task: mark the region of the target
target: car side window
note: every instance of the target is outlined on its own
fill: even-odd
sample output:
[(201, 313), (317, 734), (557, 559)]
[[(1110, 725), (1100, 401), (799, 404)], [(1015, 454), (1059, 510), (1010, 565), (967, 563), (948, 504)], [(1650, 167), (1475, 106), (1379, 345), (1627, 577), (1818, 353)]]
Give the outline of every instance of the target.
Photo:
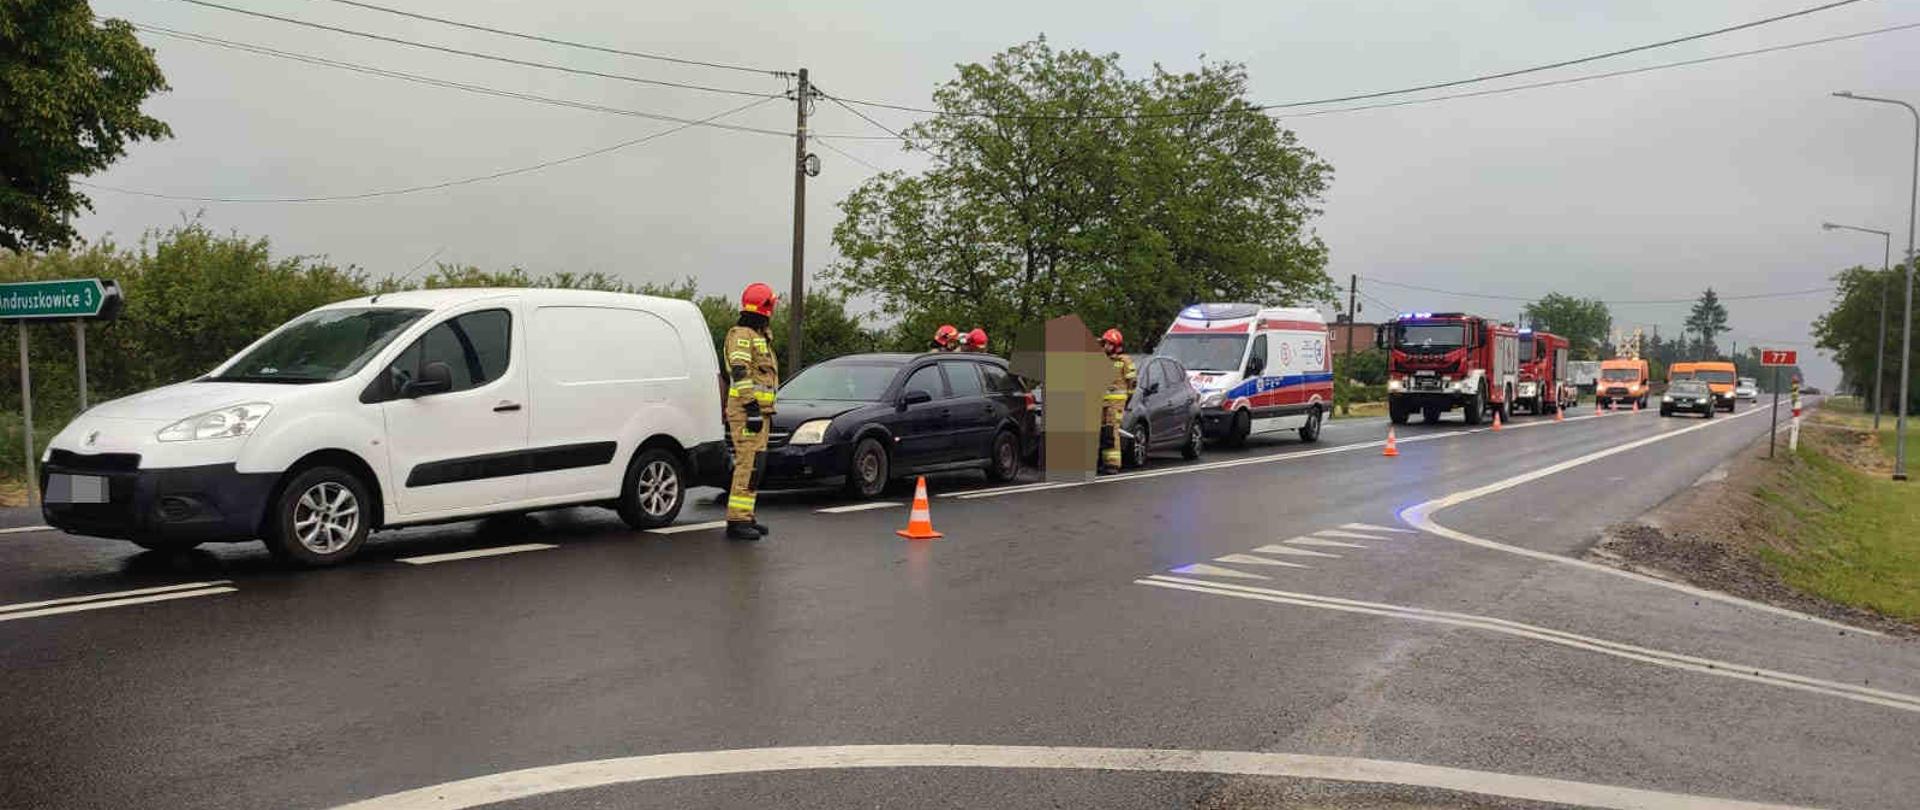
[(948, 385), (954, 398), (977, 397), (985, 394), (979, 370), (981, 364), (973, 362), (944, 363)]
[(388, 368), (390, 390), (396, 392), (409, 381), (419, 379), (424, 368), (431, 363), (444, 363), (451, 372), (452, 386), (448, 391), (455, 392), (480, 387), (504, 375), (511, 358), (511, 316), (504, 310), (485, 310), (456, 317), (433, 327), (402, 352)]
[(995, 395), (1015, 395), (1020, 393), (1018, 384), (1006, 370), (996, 365), (990, 364), (979, 364), (979, 368), (984, 378), (987, 391)]
[(1258, 334), (1253, 340), (1248, 358), (1248, 367), (1257, 366), (1264, 372), (1267, 365), (1267, 334)]
[(1162, 390), (1166, 392), (1176, 392), (1181, 387), (1185, 385), (1185, 381), (1176, 373), (1174, 365), (1170, 362), (1162, 362), (1158, 364), (1159, 376), (1162, 386)]
[(917, 390), (927, 391), (935, 400), (945, 398), (946, 394), (946, 388), (938, 366), (930, 364), (922, 367), (913, 372), (906, 381), (902, 389), (903, 394), (908, 391)]

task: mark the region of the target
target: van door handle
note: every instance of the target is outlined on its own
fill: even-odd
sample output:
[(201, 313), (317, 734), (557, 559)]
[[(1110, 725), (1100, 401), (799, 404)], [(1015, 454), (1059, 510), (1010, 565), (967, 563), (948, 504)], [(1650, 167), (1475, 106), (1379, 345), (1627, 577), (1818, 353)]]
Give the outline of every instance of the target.
[(518, 403), (509, 401), (502, 401), (493, 407), (493, 411), (497, 413), (510, 412), (516, 412), (522, 410), (522, 405)]

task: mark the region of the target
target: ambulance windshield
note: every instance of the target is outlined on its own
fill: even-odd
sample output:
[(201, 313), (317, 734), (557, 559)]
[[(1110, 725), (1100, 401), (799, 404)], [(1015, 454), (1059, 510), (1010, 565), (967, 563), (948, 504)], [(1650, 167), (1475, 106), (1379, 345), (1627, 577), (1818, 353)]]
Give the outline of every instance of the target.
[(1156, 351), (1158, 355), (1176, 359), (1189, 370), (1222, 372), (1239, 371), (1248, 338), (1245, 334), (1177, 334), (1166, 334)]

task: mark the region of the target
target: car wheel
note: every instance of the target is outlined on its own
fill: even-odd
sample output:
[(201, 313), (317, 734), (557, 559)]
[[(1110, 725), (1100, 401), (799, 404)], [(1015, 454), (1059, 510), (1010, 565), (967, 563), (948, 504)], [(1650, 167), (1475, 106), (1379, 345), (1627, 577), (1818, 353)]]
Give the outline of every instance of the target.
[(1246, 446), (1251, 430), (1251, 416), (1248, 410), (1242, 409), (1236, 411), (1225, 442), (1228, 446), (1238, 448)]
[(283, 487), (271, 507), (265, 541), (270, 552), (280, 559), (307, 566), (327, 566), (343, 562), (356, 554), (370, 533), (372, 502), (365, 484), (351, 472), (333, 466), (316, 466), (298, 472)]
[(1673, 412), (1671, 408), (1666, 408), (1664, 407), (1660, 409), (1659, 414), (1662, 417), (1671, 417)]
[(672, 452), (661, 448), (648, 448), (635, 455), (624, 479), (624, 488), (615, 508), (622, 520), (635, 529), (651, 529), (671, 524), (683, 507), (685, 500), (685, 476), (679, 460)]
[(1134, 435), (1124, 461), (1124, 466), (1131, 468), (1140, 468), (1147, 465), (1151, 446), (1151, 438), (1147, 424), (1143, 422), (1128, 430)]
[(146, 550), (166, 553), (181, 552), (193, 549), (201, 545), (202, 541), (196, 540), (170, 539), (140, 539), (131, 541), (137, 546)]
[(1307, 419), (1307, 423), (1298, 431), (1300, 439), (1304, 443), (1313, 443), (1319, 439), (1324, 415), (1319, 407), (1315, 406), (1310, 409)]
[(890, 461), (886, 449), (879, 440), (870, 436), (860, 440), (855, 446), (849, 460), (849, 467), (845, 489), (849, 496), (865, 499), (877, 498), (884, 492), (890, 480)]
[(1189, 420), (1187, 440), (1180, 450), (1184, 459), (1191, 460), (1198, 459), (1202, 453), (1204, 442), (1204, 435), (1199, 420), (1196, 418)]
[(986, 472), (989, 479), (998, 483), (1005, 483), (1013, 480), (1018, 476), (1020, 468), (1020, 454), (1018, 438), (1012, 430), (1002, 430), (996, 436), (992, 446), (992, 456)]
[(1710, 405), (1703, 413), (1704, 418), (1709, 419), (1713, 418), (1715, 414), (1714, 411), (1715, 409)]

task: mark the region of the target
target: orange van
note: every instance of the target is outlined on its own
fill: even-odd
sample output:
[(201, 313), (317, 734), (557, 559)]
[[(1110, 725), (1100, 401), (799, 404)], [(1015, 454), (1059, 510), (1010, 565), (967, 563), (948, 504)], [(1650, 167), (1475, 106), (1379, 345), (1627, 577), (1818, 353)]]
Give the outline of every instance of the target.
[(1667, 382), (1670, 383), (1681, 380), (1693, 379), (1696, 363), (1692, 362), (1674, 362), (1668, 368), (1669, 374)]
[(1650, 388), (1650, 378), (1648, 361), (1640, 359), (1616, 358), (1601, 361), (1600, 374), (1595, 389), (1596, 407), (1604, 408), (1616, 403), (1637, 403), (1641, 408), (1646, 406)]
[(1692, 378), (1707, 383), (1713, 394), (1716, 407), (1730, 412), (1734, 410), (1736, 401), (1737, 369), (1733, 363), (1722, 361), (1701, 361), (1693, 364)]

